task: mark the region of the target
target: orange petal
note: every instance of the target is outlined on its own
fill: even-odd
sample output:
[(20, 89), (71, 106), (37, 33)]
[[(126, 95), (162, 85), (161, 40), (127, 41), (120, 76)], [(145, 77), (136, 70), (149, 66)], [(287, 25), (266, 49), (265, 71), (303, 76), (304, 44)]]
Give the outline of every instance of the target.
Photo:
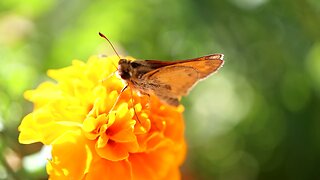
[(119, 143), (112, 141), (109, 140), (109, 141), (106, 146), (102, 147), (103, 148), (98, 148), (96, 144), (96, 150), (99, 156), (108, 160), (115, 161), (123, 160), (129, 157), (129, 152), (133, 152), (137, 150), (138, 148), (138, 144), (137, 142), (123, 143)]
[(116, 143), (112, 141), (109, 141), (107, 145), (101, 148), (100, 149), (97, 145), (96, 148), (96, 150), (99, 155), (100, 156), (108, 160), (115, 161), (123, 160), (127, 158), (128, 158), (129, 154), (127, 148), (121, 143)]
[(103, 159), (94, 162), (88, 172), (85, 178), (87, 180), (128, 180), (132, 179), (131, 167), (129, 163), (125, 160), (115, 162)]
[(175, 167), (171, 168), (166, 176), (167, 177), (161, 178), (164, 180), (181, 180), (181, 175), (180, 171), (178, 167), (174, 168)]
[(130, 142), (135, 141), (137, 140), (135, 134), (133, 132), (132, 128), (125, 128), (127, 129), (122, 129), (118, 132), (111, 136), (110, 135), (110, 139), (111, 139), (116, 142)]
[(175, 154), (170, 151), (169, 147), (165, 148), (159, 149), (150, 153), (139, 153), (131, 154), (129, 158), (129, 160), (131, 163), (134, 180), (157, 180), (165, 178), (170, 171), (170, 169), (177, 166), (175, 163)]

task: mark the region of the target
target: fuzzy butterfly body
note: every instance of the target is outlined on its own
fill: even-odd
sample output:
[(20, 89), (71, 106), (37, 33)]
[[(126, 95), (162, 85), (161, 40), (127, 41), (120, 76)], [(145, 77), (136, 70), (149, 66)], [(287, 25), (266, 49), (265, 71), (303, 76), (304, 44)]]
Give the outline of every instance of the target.
[(149, 95), (152, 94), (157, 96), (162, 101), (167, 104), (174, 106), (179, 106), (179, 97), (187, 95), (191, 88), (199, 81), (207, 77), (218, 70), (223, 64), (223, 54), (213, 54), (193, 59), (173, 61), (174, 62), (169, 62), (154, 60), (147, 60), (133, 61), (125, 59), (120, 59), (118, 66), (118, 72), (121, 78), (127, 82), (129, 87), (131, 87), (141, 93)]

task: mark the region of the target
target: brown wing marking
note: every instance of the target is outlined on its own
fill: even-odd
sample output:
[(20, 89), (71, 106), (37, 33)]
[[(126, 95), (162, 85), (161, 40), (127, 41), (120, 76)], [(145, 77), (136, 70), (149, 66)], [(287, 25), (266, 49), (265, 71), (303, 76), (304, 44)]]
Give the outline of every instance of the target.
[(191, 59), (180, 60), (172, 61), (167, 61), (151, 60), (147, 60), (139, 61), (142, 65), (146, 65), (151, 66), (154, 68), (158, 68), (171, 65), (177, 64), (185, 62), (195, 61), (212, 60), (223, 60), (224, 55), (222, 54), (211, 54), (209, 55), (200, 57)]
[(159, 99), (164, 102), (170, 105), (178, 107), (177, 106), (179, 105), (179, 101), (178, 98), (169, 97), (164, 95), (165, 94), (156, 94)]
[(213, 60), (219, 60), (223, 61), (224, 55), (222, 54), (212, 54), (208, 55), (196, 58), (184, 60), (168, 61), (151, 60), (147, 60), (139, 61), (140, 64), (145, 66), (149, 66), (155, 69), (171, 65), (175, 65), (177, 64), (189, 62), (196, 61)]

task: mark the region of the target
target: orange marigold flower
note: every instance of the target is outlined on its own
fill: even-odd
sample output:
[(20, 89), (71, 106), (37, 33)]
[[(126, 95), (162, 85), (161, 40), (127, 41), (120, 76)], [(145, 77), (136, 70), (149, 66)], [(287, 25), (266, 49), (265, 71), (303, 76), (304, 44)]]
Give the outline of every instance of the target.
[(71, 66), (57, 70), (49, 70), (47, 74), (57, 82), (48, 81), (41, 83), (37, 89), (25, 91), (25, 98), (34, 103), (34, 111), (23, 118), (19, 129), (20, 133), (19, 142), (26, 144), (37, 142), (52, 146), (52, 159), (47, 162), (47, 171), (51, 179), (122, 179), (143, 180), (180, 179), (179, 167), (185, 159), (186, 145), (184, 137), (184, 124), (182, 116), (183, 106), (176, 108), (163, 104), (154, 96), (138, 96), (134, 91), (131, 95), (130, 88), (119, 95), (124, 85), (120, 79), (112, 75), (116, 70), (114, 64), (117, 64), (117, 57), (98, 57), (94, 56), (89, 59), (87, 63), (75, 59)]

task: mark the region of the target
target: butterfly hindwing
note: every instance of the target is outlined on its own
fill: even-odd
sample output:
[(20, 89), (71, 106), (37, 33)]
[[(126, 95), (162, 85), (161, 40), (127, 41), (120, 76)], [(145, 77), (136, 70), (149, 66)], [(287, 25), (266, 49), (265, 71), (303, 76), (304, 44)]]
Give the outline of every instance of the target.
[(168, 97), (179, 97), (187, 94), (189, 89), (198, 81), (199, 74), (195, 69), (191, 67), (177, 66), (167, 66), (153, 72), (151, 72), (145, 75), (146, 79), (145, 78), (146, 84), (157, 84), (157, 86), (150, 86), (156, 95), (161, 95), (165, 94)]

